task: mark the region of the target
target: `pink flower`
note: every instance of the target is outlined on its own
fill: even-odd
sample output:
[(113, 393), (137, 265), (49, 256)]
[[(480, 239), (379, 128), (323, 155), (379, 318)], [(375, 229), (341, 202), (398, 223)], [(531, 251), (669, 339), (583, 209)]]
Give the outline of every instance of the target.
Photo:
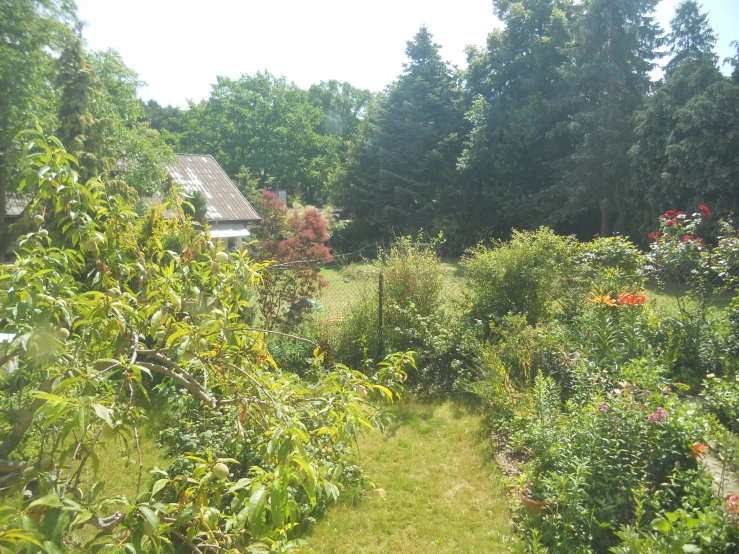
[(598, 410), (603, 413), (604, 412), (608, 411), (610, 408), (605, 402), (599, 402), (598, 406)]
[(656, 411), (648, 416), (648, 421), (651, 423), (662, 423), (666, 421), (667, 417), (667, 413), (662, 407), (658, 407)]
[(727, 510), (729, 514), (739, 515), (739, 494), (729, 494), (726, 496), (727, 506)]
[(651, 395), (651, 391), (647, 389), (643, 391), (641, 395), (642, 399), (642, 400), (646, 400)]

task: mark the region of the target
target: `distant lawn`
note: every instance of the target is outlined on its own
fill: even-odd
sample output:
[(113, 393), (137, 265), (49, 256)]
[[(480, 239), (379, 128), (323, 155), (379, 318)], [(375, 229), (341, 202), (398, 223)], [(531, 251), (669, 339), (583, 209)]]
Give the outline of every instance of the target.
[[(133, 439), (127, 445), (118, 437), (95, 449), (99, 457), (99, 466), (95, 472), (89, 462), (83, 470), (81, 488), (86, 492), (93, 483), (101, 481), (105, 484), (104, 490), (108, 497), (123, 495), (131, 502), (135, 502), (138, 492), (136, 488), (139, 468), (138, 457)], [(143, 466), (142, 487), (151, 487), (152, 477), (149, 471), (156, 466), (165, 469), (172, 463), (172, 459), (167, 456), (165, 449), (158, 446), (158, 426), (156, 421), (145, 424), (141, 430), (140, 442)], [(80, 543), (90, 540), (97, 534), (98, 530), (92, 526), (88, 525), (72, 533), (73, 540)], [(116, 510), (110, 509), (111, 513)]]
[[(379, 277), (377, 269), (372, 263), (362, 261), (343, 266), (335, 263), (323, 265), (321, 269), (321, 275), (328, 283), (317, 300), (323, 308), (318, 314), (321, 319), (327, 318), (343, 317), (351, 306), (360, 300), (370, 297), (377, 298)], [(446, 309), (452, 311), (459, 309), (457, 300), (461, 299), (463, 289), (462, 270), (457, 260), (448, 260), (441, 263), (441, 268), (444, 276), (443, 291), (443, 304)]]
[(395, 408), (396, 421), (385, 435), (375, 432), (360, 439), (360, 463), (377, 489), (355, 504), (344, 502), (332, 508), (306, 538), (310, 543), (304, 552), (312, 554), (403, 554), (448, 553), (485, 554), (510, 551), (515, 545), (500, 473), (491, 461), (490, 442), (481, 412), (474, 408), (458, 405), (450, 401), (429, 403), (409, 401)]

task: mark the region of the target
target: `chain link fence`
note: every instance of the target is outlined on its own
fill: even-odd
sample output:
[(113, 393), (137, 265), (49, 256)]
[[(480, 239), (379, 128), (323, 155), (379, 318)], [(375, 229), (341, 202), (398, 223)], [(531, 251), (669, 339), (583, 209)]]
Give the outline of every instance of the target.
[[(311, 269), (315, 270), (321, 283), (300, 307), (306, 318), (310, 318), (321, 327), (321, 335), (330, 341), (352, 309), (360, 305), (375, 319), (377, 332), (382, 336), (388, 321), (382, 321), (383, 289), (383, 273), (387, 268), (380, 259), (367, 259), (359, 252), (348, 255), (337, 255), (335, 260), (328, 263), (321, 261), (296, 262), (285, 266), (277, 266), (273, 270), (288, 275)], [(642, 272), (649, 299), (658, 309), (670, 312), (682, 311), (686, 307), (705, 307), (718, 310), (725, 307), (739, 291), (739, 264), (713, 264), (711, 259), (685, 259), (676, 264), (674, 260), (668, 262), (656, 260), (645, 254)], [(459, 314), (464, 310), (465, 282), (462, 268), (457, 261), (440, 263), (442, 277), (441, 304), (446, 314)], [(282, 309), (291, 309), (289, 304)]]

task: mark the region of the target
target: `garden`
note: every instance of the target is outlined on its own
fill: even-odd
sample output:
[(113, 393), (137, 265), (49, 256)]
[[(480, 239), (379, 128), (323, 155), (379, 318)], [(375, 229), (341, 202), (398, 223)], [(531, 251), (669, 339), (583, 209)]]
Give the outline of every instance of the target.
[(7, 335), (0, 374), (0, 550), (12, 552), (345, 552), (378, 552), (403, 549), (409, 552), (739, 552), (739, 296), (739, 234), (729, 221), (715, 220), (706, 205), (691, 213), (668, 211), (658, 220), (646, 252), (623, 237), (597, 237), (584, 242), (543, 229), (514, 233), (510, 240), (481, 243), (458, 260), (440, 260), (444, 237), (398, 238), (359, 261), (328, 249), (333, 222), (312, 207), (286, 207), (264, 192), (259, 209), (266, 219), (257, 240), (240, 251), (225, 252), (191, 216), (178, 190), (169, 190), (164, 205), (143, 213), (95, 179), (79, 182), (75, 158), (39, 130), (26, 138), (23, 187), (34, 193), (14, 263), (2, 267), (1, 331)]

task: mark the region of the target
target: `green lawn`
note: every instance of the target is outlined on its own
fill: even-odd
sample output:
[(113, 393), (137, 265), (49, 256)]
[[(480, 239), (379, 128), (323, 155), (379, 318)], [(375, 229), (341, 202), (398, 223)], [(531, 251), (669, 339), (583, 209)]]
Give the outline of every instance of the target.
[[(94, 482), (104, 481), (106, 494), (110, 497), (120, 495), (124, 496), (131, 501), (135, 501), (138, 492), (136, 488), (139, 470), (138, 457), (133, 439), (127, 446), (120, 438), (114, 438), (98, 449), (99, 461), (99, 467), (94, 472), (92, 464), (88, 464), (83, 471), (81, 487), (85, 492)], [(140, 442), (143, 467), (142, 486), (150, 486), (152, 481), (150, 470), (155, 467), (167, 468), (172, 461), (166, 454), (165, 450), (158, 446), (157, 426), (155, 422), (150, 422), (141, 429), (141, 438)], [(90, 540), (97, 534), (97, 529), (88, 525), (74, 532), (72, 538), (75, 542), (80, 543)], [(111, 514), (116, 510), (110, 509)]]
[[(368, 262), (355, 262), (345, 266), (334, 263), (321, 266), (321, 276), (326, 280), (327, 284), (317, 301), (324, 307), (319, 316), (325, 318), (343, 317), (348, 309), (353, 303), (368, 297), (378, 298), (378, 274), (376, 266)], [(461, 275), (461, 268), (457, 259), (440, 263), (444, 277), (443, 288), (443, 297), (444, 307), (449, 310), (455, 310), (459, 308), (458, 300), (462, 297), (463, 283)]]
[(491, 461), (490, 443), (482, 413), (475, 408), (459, 405), (450, 401), (427, 403), (408, 401), (395, 408), (396, 421), (385, 435), (375, 432), (360, 439), (360, 463), (377, 489), (356, 503), (344, 502), (332, 508), (307, 537), (309, 545), (303, 552), (313, 554), (362, 554), (481, 553), (509, 552), (515, 545), (500, 473)]

